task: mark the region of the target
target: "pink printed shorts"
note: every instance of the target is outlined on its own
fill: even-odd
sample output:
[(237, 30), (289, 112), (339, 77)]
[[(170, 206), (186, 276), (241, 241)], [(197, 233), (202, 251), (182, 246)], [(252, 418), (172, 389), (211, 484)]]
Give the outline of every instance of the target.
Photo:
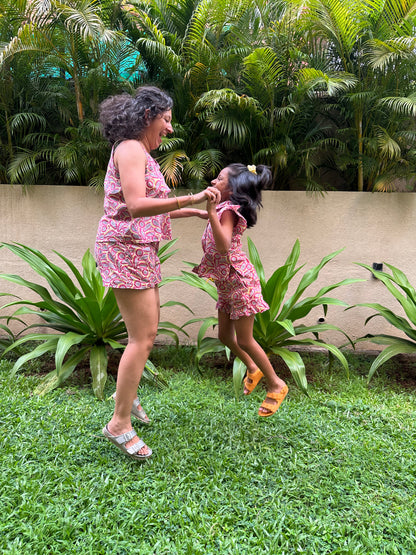
[(157, 242), (149, 243), (135, 243), (118, 241), (120, 242), (96, 242), (95, 247), (95, 258), (105, 287), (120, 289), (146, 289), (156, 287), (161, 280), (161, 273), (160, 262), (157, 254), (159, 245)]
[(215, 281), (218, 293), (218, 301), (216, 305), (217, 310), (224, 312), (230, 315), (230, 320), (237, 320), (245, 316), (250, 316), (268, 310), (269, 306), (264, 300), (261, 292), (261, 288), (259, 280), (257, 276), (253, 277), (250, 276), (246, 277), (240, 275), (232, 269), (228, 279), (223, 281)]

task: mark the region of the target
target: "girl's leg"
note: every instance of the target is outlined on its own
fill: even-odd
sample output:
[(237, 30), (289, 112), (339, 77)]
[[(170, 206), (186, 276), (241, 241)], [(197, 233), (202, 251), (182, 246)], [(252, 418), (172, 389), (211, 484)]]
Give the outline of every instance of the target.
[(236, 332), (234, 324), (235, 321), (231, 320), (229, 314), (222, 311), (218, 311), (218, 339), (231, 350), (235, 356), (239, 358), (245, 365), (249, 373), (254, 373), (257, 369), (256, 363), (252, 360), (245, 350), (242, 349), (237, 341)]
[[(235, 356), (236, 356), (244, 363), (247, 368), (247, 379), (249, 384), (252, 383), (252, 377), (258, 369), (256, 364), (248, 354), (240, 346), (237, 341), (235, 328), (234, 324), (235, 320), (231, 320), (229, 314), (218, 310), (218, 334), (219, 340), (231, 350)], [(244, 393), (245, 395), (249, 394), (249, 390), (244, 386)]]
[[(247, 317), (243, 317), (234, 321), (234, 325), (236, 333), (236, 339), (240, 349), (247, 353), (249, 357), (253, 360), (255, 364), (264, 374), (266, 382), (267, 392), (271, 392), (278, 393), (287, 384), (277, 376), (266, 354), (262, 348), (253, 337), (254, 314)], [(273, 399), (266, 396), (266, 400), (272, 404), (278, 403)], [(261, 411), (266, 414), (271, 411), (262, 408)]]
[[(157, 332), (159, 317), (159, 292), (157, 287), (143, 290), (121, 289), (114, 289), (114, 294), (128, 333), (128, 343), (119, 363), (114, 414), (107, 426), (111, 434), (118, 436), (131, 430), (131, 408), (136, 395), (145, 364), (152, 349)], [(137, 436), (125, 445), (129, 447), (138, 441)], [(148, 454), (148, 449), (145, 445), (138, 454)]]

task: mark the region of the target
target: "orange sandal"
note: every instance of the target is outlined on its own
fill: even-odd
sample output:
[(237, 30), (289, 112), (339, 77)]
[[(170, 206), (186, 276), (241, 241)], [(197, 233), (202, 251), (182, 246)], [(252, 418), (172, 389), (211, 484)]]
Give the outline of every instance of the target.
[(268, 417), (274, 414), (279, 408), (281, 404), (286, 396), (288, 392), (288, 387), (284, 386), (279, 392), (273, 392), (267, 393), (266, 399), (269, 398), (274, 399), (277, 403), (271, 403), (266, 400), (263, 402), (260, 408), (266, 409), (271, 412), (264, 413), (259, 410), (258, 415), (262, 417)]
[[(247, 374), (244, 380), (244, 386), (247, 391), (249, 391), (244, 395), (249, 395), (254, 389), (257, 385), (263, 376), (264, 376), (260, 369), (257, 368), (255, 372), (251, 373), (247, 372)], [(248, 379), (252, 381), (248, 382)]]

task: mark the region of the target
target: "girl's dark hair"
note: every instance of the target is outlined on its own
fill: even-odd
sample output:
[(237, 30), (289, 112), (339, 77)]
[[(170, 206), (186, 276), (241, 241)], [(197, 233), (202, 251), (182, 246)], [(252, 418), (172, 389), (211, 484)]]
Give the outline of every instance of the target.
[(163, 91), (153, 86), (142, 86), (136, 90), (135, 96), (125, 93), (109, 97), (100, 104), (99, 111), (99, 119), (104, 137), (112, 144), (122, 140), (140, 138), (145, 128), (157, 117), (172, 108), (173, 102), (170, 96)]
[(235, 163), (228, 166), (228, 184), (231, 191), (230, 201), (234, 204), (240, 205), (239, 213), (246, 219), (248, 228), (254, 226), (257, 220), (257, 210), (262, 207), (261, 198), (261, 191), (266, 188), (270, 187), (272, 183), (272, 175), (269, 167), (264, 165), (252, 166), (255, 171), (250, 171), (245, 164)]

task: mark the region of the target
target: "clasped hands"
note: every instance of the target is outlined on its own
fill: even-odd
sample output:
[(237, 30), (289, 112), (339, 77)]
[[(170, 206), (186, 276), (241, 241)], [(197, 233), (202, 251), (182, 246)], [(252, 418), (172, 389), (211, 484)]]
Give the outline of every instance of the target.
[(204, 191), (206, 195), (207, 205), (207, 210), (215, 206), (221, 202), (221, 193), (216, 187), (210, 186), (209, 186)]

